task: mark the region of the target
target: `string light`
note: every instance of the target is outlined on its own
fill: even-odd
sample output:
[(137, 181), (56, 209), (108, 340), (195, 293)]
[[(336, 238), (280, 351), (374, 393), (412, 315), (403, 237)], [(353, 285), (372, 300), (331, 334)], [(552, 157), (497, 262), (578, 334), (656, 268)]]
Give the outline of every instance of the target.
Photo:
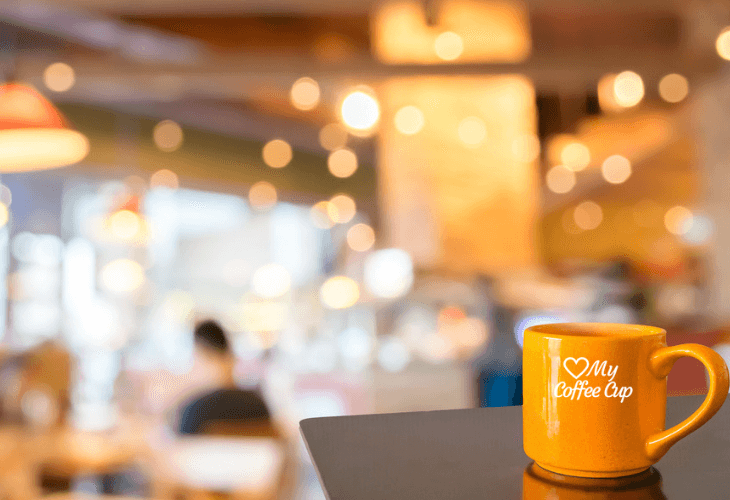
[(334, 309), (343, 309), (351, 307), (358, 301), (360, 294), (358, 284), (350, 278), (343, 276), (336, 276), (330, 278), (324, 282), (320, 290), (320, 298), (323, 304), (329, 308)]
[(613, 184), (619, 184), (625, 182), (632, 174), (631, 162), (626, 158), (620, 155), (613, 155), (604, 160), (601, 168), (602, 174), (606, 181)]
[(635, 106), (644, 98), (644, 85), (641, 76), (634, 72), (630, 71), (624, 71), (616, 76), (613, 84), (614, 96), (617, 103), (621, 106), (626, 108)]
[(178, 177), (175, 173), (170, 170), (166, 169), (161, 169), (152, 174), (150, 178), (150, 188), (162, 188), (177, 189), (179, 186), (179, 181)]
[(48, 89), (55, 92), (64, 92), (72, 88), (75, 83), (75, 72), (71, 66), (62, 62), (57, 62), (50, 65), (44, 70), (43, 77), (43, 82)]
[(603, 219), (603, 212), (600, 206), (594, 202), (590, 201), (584, 201), (576, 207), (573, 213), (573, 217), (576, 225), (583, 230), (591, 230), (597, 228), (601, 223)]
[(667, 230), (671, 233), (677, 235), (683, 234), (688, 230), (689, 226), (688, 222), (690, 221), (693, 215), (691, 210), (683, 206), (675, 206), (666, 211), (664, 218), (664, 223)]
[(319, 133), (319, 141), (321, 146), (328, 151), (332, 151), (343, 148), (345, 147), (348, 139), (348, 133), (343, 125), (336, 123), (331, 123), (324, 126)]
[(272, 208), (277, 203), (277, 193), (275, 188), (271, 183), (264, 181), (260, 181), (251, 186), (249, 193), (249, 202), (254, 209), (262, 211)]
[(356, 203), (350, 196), (343, 194), (339, 194), (332, 198), (328, 206), (328, 212), (331, 220), (337, 223), (347, 223), (354, 218), (356, 211)]
[(452, 31), (447, 31), (440, 34), (434, 41), (434, 49), (438, 57), (444, 60), (451, 61), (457, 59), (463, 52), (464, 47), (462, 37)]
[(156, 146), (161, 150), (165, 152), (173, 152), (180, 148), (183, 142), (183, 132), (181, 127), (175, 122), (171, 120), (163, 120), (155, 125), (153, 132), (153, 139)]
[(587, 146), (579, 142), (572, 142), (563, 147), (560, 157), (564, 166), (574, 171), (580, 171), (585, 169), (590, 164), (591, 158), (590, 151)]
[[(333, 227), (336, 221), (337, 215), (337, 207), (332, 204), (328, 201), (322, 201), (315, 204), (310, 211), (310, 216), (313, 223), (318, 229), (329, 229)], [(333, 215), (335, 216), (333, 220)]]
[(262, 150), (262, 158), (267, 165), (273, 168), (282, 168), (289, 164), (293, 156), (292, 149), (288, 142), (281, 139), (274, 139), (265, 144)]
[(346, 239), (349, 246), (353, 251), (364, 252), (372, 248), (375, 242), (375, 234), (373, 228), (368, 225), (363, 223), (353, 225), (348, 231)]
[(345, 148), (344, 148), (331, 152), (327, 159), (328, 168), (332, 175), (339, 178), (347, 178), (354, 174), (358, 167), (358, 160), (356, 155), (352, 150)]
[(679, 74), (673, 73), (665, 76), (659, 82), (658, 88), (661, 98), (670, 103), (676, 103), (682, 101), (688, 95), (689, 89), (688, 79)]
[(374, 128), (378, 122), (380, 115), (380, 107), (372, 89), (366, 87), (363, 87), (348, 94), (343, 101), (340, 109), (342, 121), (356, 133), (361, 133), (369, 131)]
[(425, 124), (425, 118), (423, 112), (415, 106), (410, 105), (401, 108), (396, 113), (394, 117), (394, 123), (397, 130), (406, 135), (413, 135), (422, 130)]
[(561, 165), (553, 167), (546, 173), (546, 185), (553, 193), (563, 194), (572, 190), (576, 183), (576, 177), (573, 171)]
[(318, 83), (310, 77), (302, 77), (293, 83), (290, 93), (290, 98), (294, 107), (303, 111), (310, 110), (316, 107), (320, 99), (320, 89)]
[(279, 297), (288, 292), (291, 286), (291, 278), (288, 271), (281, 264), (272, 263), (259, 267), (254, 273), (252, 277), (252, 288), (255, 294), (262, 298), (271, 299)]
[(730, 26), (728, 26), (719, 34), (716, 40), (716, 48), (718, 55), (722, 58), (726, 60), (730, 60)]

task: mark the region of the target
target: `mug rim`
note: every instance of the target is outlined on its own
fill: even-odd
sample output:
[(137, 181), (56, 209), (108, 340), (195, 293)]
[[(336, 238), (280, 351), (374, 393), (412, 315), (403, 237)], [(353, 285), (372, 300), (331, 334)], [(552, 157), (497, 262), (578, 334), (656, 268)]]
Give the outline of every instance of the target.
[(584, 323), (550, 323), (532, 326), (526, 329), (526, 332), (530, 331), (547, 336), (563, 338), (611, 338), (615, 339), (626, 338), (636, 338), (647, 337), (666, 334), (665, 330), (661, 328), (647, 325), (612, 323), (594, 323), (586, 322)]

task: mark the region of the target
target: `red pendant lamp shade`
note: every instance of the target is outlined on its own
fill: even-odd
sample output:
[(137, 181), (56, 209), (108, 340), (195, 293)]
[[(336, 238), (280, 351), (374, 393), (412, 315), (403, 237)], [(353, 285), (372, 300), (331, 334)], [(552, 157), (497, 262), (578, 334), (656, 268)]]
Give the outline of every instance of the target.
[(80, 161), (88, 154), (89, 146), (88, 139), (82, 134), (70, 128), (66, 120), (57, 108), (49, 101), (33, 88), (19, 83), (8, 83), (0, 86), (0, 172), (18, 172), (63, 167)]

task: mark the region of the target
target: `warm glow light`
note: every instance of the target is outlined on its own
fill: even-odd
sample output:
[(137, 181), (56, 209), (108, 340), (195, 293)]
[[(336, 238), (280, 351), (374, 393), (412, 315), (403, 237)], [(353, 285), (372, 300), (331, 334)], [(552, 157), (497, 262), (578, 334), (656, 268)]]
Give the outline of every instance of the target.
[(681, 206), (674, 206), (667, 211), (664, 216), (664, 223), (667, 230), (671, 233), (677, 235), (684, 234), (689, 228), (688, 222), (691, 221), (693, 214), (688, 208)]
[(412, 135), (417, 133), (425, 126), (425, 118), (423, 112), (415, 106), (410, 105), (402, 108), (397, 111), (394, 117), (394, 123), (397, 130), (402, 133), (408, 135)]
[(345, 127), (338, 123), (331, 123), (323, 126), (319, 133), (319, 141), (321, 146), (328, 151), (333, 151), (339, 149), (344, 148), (347, 142), (348, 134)]
[(615, 112), (623, 109), (624, 108), (617, 103), (614, 93), (614, 85), (616, 77), (616, 74), (611, 73), (605, 75), (598, 80), (597, 91), (597, 95), (600, 109), (605, 112)]
[(587, 146), (579, 142), (571, 142), (562, 149), (560, 156), (564, 166), (574, 171), (580, 171), (586, 168), (590, 164), (591, 158), (590, 152)]
[(289, 291), (291, 284), (291, 278), (288, 271), (279, 264), (273, 263), (259, 267), (254, 273), (252, 277), (252, 288), (255, 294), (260, 297), (270, 299), (282, 296)]
[(308, 77), (302, 77), (293, 83), (290, 93), (290, 98), (293, 105), (296, 108), (304, 111), (313, 109), (319, 103), (320, 97), (320, 89), (318, 83), (314, 80)]
[(368, 224), (360, 223), (352, 226), (347, 233), (347, 242), (350, 248), (355, 251), (362, 252), (369, 250), (374, 245), (375, 239), (375, 234), (373, 229)]
[(632, 169), (630, 161), (626, 158), (620, 155), (613, 155), (604, 160), (601, 168), (602, 174), (605, 180), (613, 184), (619, 184), (624, 182), (632, 175)]
[(0, 202), (0, 227), (4, 227), (7, 223), (9, 219), (9, 211), (7, 205), (4, 203)]
[(665, 76), (659, 82), (658, 88), (661, 98), (670, 103), (676, 103), (681, 101), (688, 95), (689, 89), (688, 79), (679, 74), (673, 73)]
[(44, 70), (43, 77), (44, 85), (49, 89), (55, 92), (64, 92), (69, 90), (75, 83), (75, 74), (73, 68), (67, 64), (62, 62), (57, 62), (50, 65)]
[(616, 76), (613, 83), (614, 96), (617, 103), (623, 107), (632, 107), (638, 104), (644, 98), (644, 84), (642, 78), (637, 73), (630, 71), (624, 71)]
[(249, 202), (254, 209), (263, 211), (269, 209), (275, 205), (277, 201), (277, 193), (275, 187), (270, 183), (265, 181), (261, 181), (254, 184), (249, 191)]
[(80, 161), (89, 153), (89, 141), (84, 135), (76, 131), (68, 129), (45, 128), (41, 129), (29, 128), (0, 130), (0, 172), (19, 172), (60, 167), (70, 165)]
[[(310, 216), (315, 227), (322, 229), (328, 229), (334, 226), (337, 215), (337, 207), (332, 204), (328, 201), (322, 201), (315, 204), (310, 211)], [(334, 213), (335, 219), (331, 218)]]
[(730, 26), (724, 29), (716, 39), (716, 48), (718, 55), (722, 58), (726, 60), (730, 60)]
[(332, 152), (328, 157), (327, 163), (329, 170), (335, 177), (342, 178), (348, 177), (354, 174), (358, 167), (358, 161), (357, 157), (353, 151), (347, 148), (343, 148)]
[(144, 269), (139, 263), (130, 259), (118, 259), (108, 263), (102, 268), (101, 275), (101, 283), (108, 291), (119, 293), (131, 292), (137, 289), (144, 283), (145, 279)]
[(291, 161), (293, 156), (292, 149), (288, 142), (281, 139), (274, 139), (265, 144), (262, 150), (262, 156), (265, 163), (272, 168), (281, 168), (286, 166)]
[(463, 41), (460, 35), (450, 31), (442, 33), (434, 40), (434, 50), (439, 58), (449, 61), (457, 59), (462, 53), (464, 49)]
[(380, 116), (380, 108), (372, 90), (368, 89), (352, 91), (342, 102), (340, 111), (342, 120), (345, 124), (356, 132), (368, 131), (376, 125)]
[(323, 283), (320, 290), (320, 298), (323, 304), (329, 308), (334, 309), (344, 309), (352, 306), (358, 301), (360, 294), (358, 284), (353, 280), (344, 276), (336, 276), (330, 278)]
[(118, 239), (127, 240), (131, 239), (137, 236), (141, 230), (143, 222), (138, 214), (129, 210), (119, 210), (111, 215), (109, 218), (109, 227), (113, 236)]
[(347, 223), (356, 215), (356, 203), (350, 196), (343, 194), (339, 194), (332, 198), (327, 208), (328, 210), (328, 214), (331, 220), (337, 223)]
[(527, 163), (535, 161), (540, 153), (540, 140), (533, 134), (523, 134), (512, 141), (512, 152), (515, 158), (519, 161)]
[(464, 144), (470, 147), (477, 147), (485, 140), (487, 132), (486, 130), (486, 126), (483, 120), (477, 117), (467, 117), (460, 122), (458, 128), (458, 133), (459, 137)]
[(177, 189), (179, 186), (179, 180), (177, 174), (170, 170), (166, 169), (161, 169), (152, 174), (150, 178), (150, 187), (154, 189), (155, 188), (162, 188)]
[(161, 150), (167, 152), (172, 152), (180, 148), (183, 142), (183, 132), (181, 127), (175, 122), (171, 120), (163, 120), (155, 125), (153, 132), (153, 139), (157, 147)]
[(401, 249), (392, 248), (377, 251), (369, 255), (366, 260), (364, 270), (364, 278), (367, 288), (376, 296), (383, 298), (396, 298), (405, 295), (410, 289), (414, 281), (413, 263), (409, 254)]
[(566, 193), (572, 190), (576, 183), (576, 177), (574, 171), (571, 170), (561, 165), (553, 167), (546, 173), (546, 186), (553, 192), (560, 194)]
[(574, 222), (581, 230), (591, 230), (597, 228), (601, 223), (603, 219), (603, 212), (600, 206), (594, 202), (590, 201), (586, 201), (579, 204), (575, 209), (573, 213)]

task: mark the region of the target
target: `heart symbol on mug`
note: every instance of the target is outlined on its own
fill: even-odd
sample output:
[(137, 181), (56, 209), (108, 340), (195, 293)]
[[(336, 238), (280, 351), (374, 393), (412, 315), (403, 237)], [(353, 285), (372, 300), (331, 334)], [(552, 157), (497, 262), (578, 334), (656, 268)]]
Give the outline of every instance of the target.
[[(565, 369), (573, 378), (577, 379), (588, 369), (590, 362), (584, 357), (577, 358), (569, 357), (564, 359), (563, 365)], [(585, 366), (578, 373), (579, 364), (585, 361)], [(572, 370), (568, 365), (569, 361), (574, 365)]]

